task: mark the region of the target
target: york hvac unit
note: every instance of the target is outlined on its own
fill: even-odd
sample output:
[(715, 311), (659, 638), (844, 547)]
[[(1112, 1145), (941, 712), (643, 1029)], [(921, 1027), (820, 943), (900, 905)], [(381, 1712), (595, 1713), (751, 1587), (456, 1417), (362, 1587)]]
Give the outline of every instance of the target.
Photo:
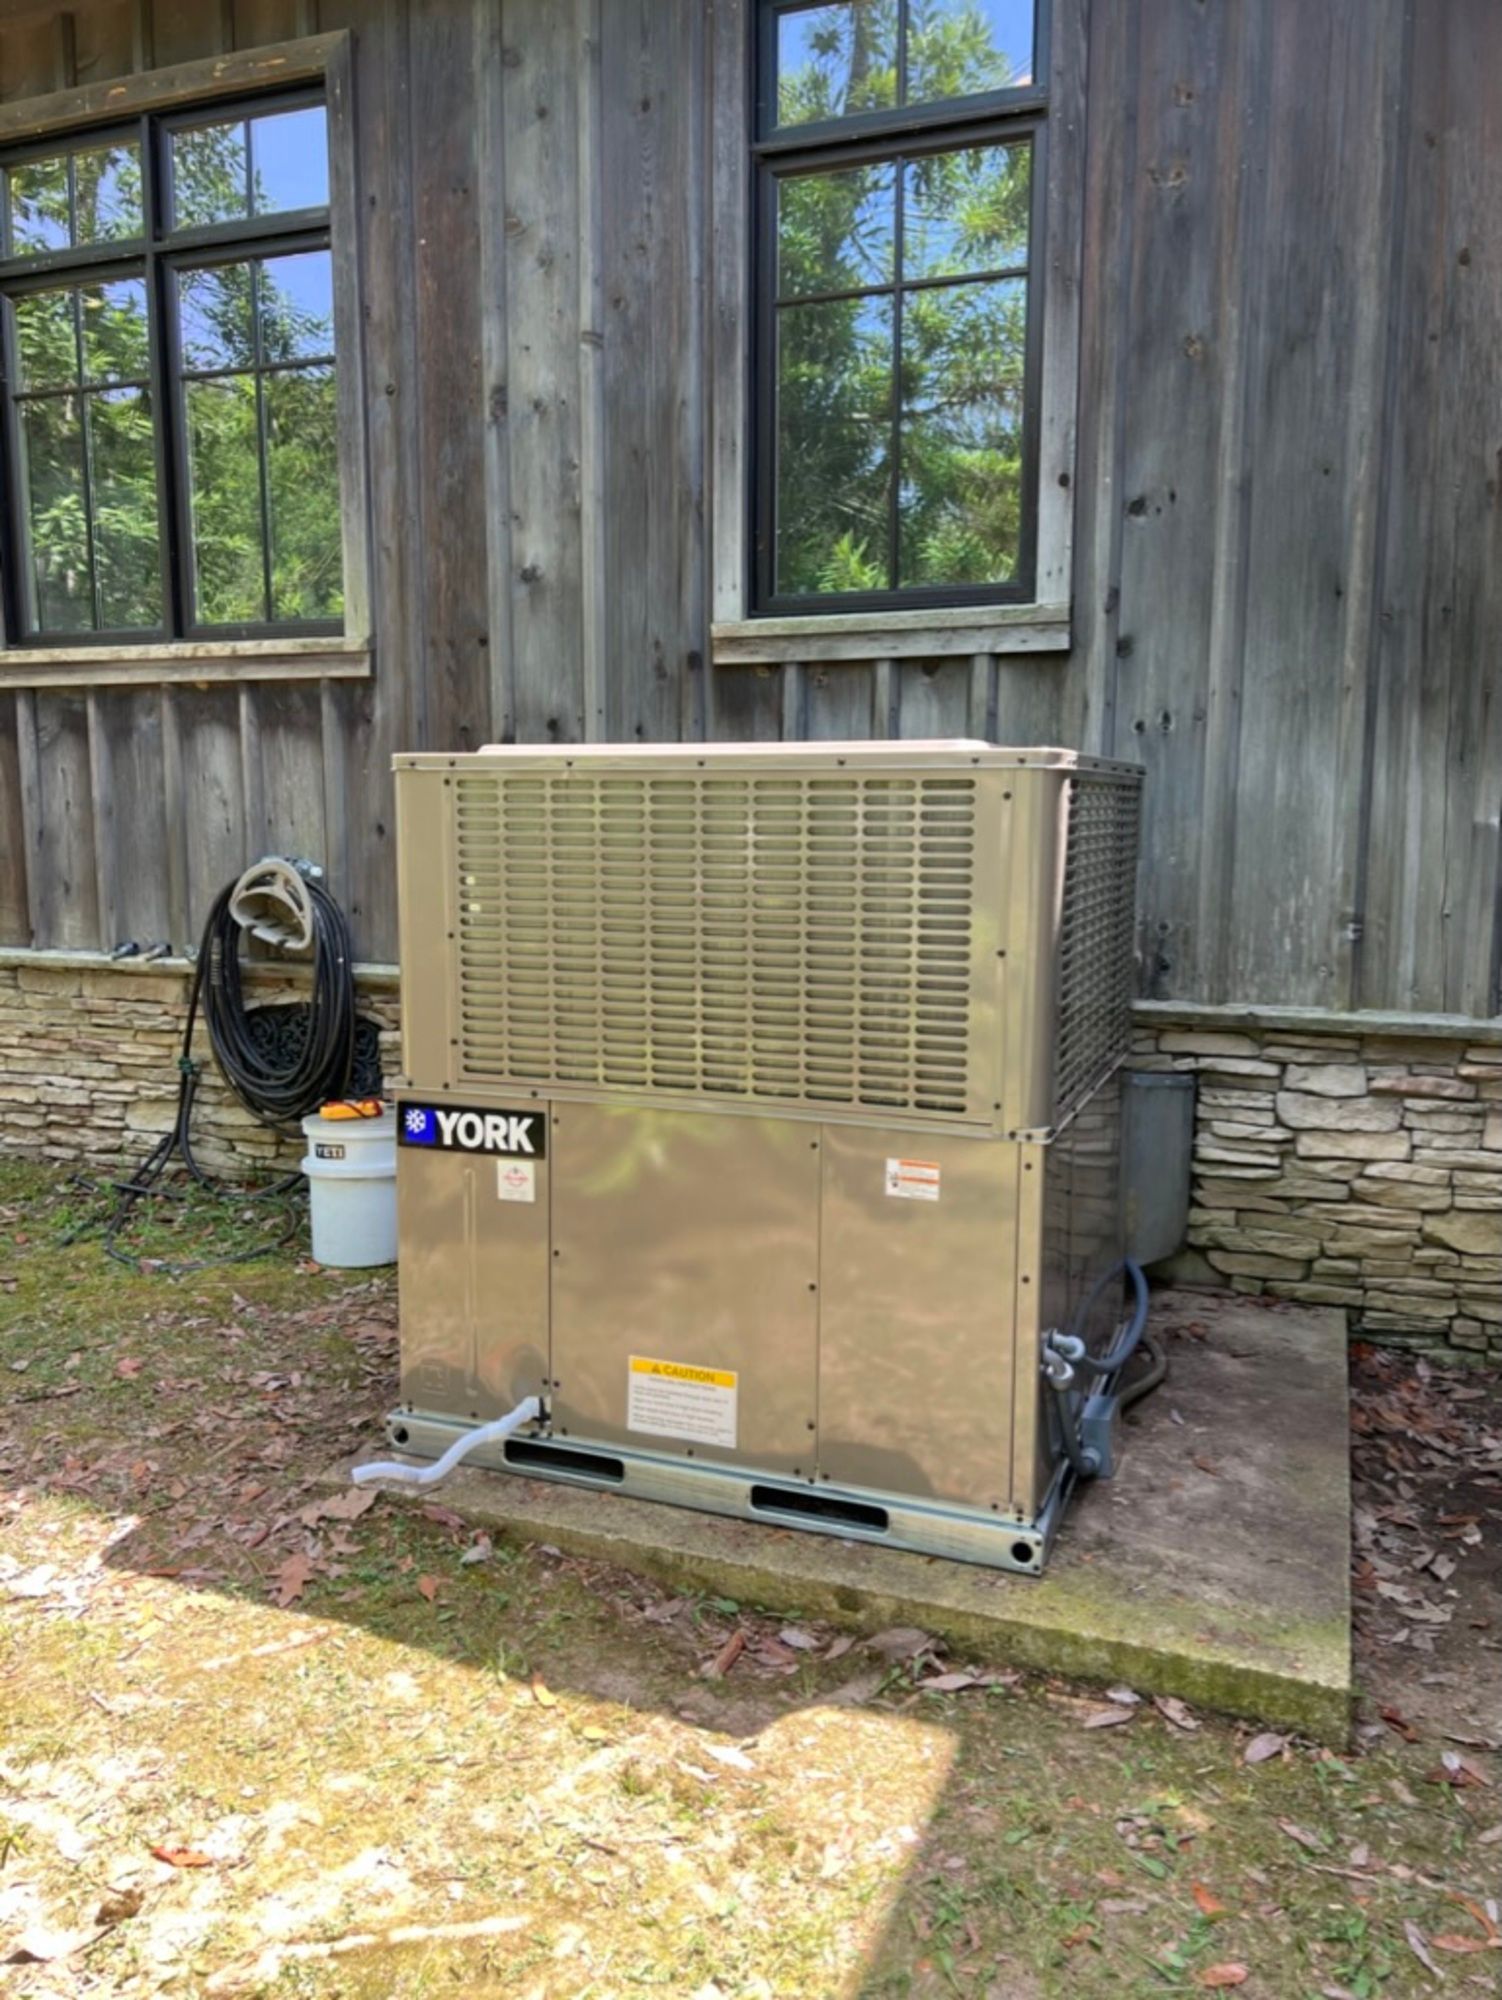
[(1098, 1352), (1113, 1339), (1120, 1311), (1119, 1062), (1127, 1047), (1140, 772), (1064, 751), (919, 743), (506, 749), (397, 758), (405, 1080), (398, 1094), (402, 1395), (388, 1432), (402, 1450), (428, 1459), (531, 1396), (538, 1416), (473, 1455), (482, 1465), (1023, 1570), (1040, 1569), (1071, 1475), (1048, 1374), (1060, 1334)]

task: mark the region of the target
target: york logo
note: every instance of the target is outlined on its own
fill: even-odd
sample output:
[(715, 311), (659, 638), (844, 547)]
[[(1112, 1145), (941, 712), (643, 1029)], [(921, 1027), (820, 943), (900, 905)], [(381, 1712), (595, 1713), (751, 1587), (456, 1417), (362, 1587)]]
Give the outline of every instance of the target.
[(527, 1159), (543, 1158), (546, 1150), (546, 1116), (541, 1112), (517, 1113), (454, 1107), (408, 1104), (403, 1107), (399, 1130), (400, 1142), (404, 1145)]

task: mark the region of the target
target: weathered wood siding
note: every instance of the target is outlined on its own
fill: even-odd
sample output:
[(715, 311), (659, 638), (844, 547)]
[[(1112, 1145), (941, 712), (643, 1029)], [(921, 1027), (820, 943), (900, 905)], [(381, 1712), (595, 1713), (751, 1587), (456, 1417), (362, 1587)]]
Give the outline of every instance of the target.
[(124, 935), (190, 938), (217, 883), (265, 846), (323, 855), (370, 958), (395, 956), (390, 753), (516, 739), (978, 734), (1135, 756), (1148, 767), (1141, 909), (1145, 991), (1162, 998), (1491, 1014), (1502, 1009), (1502, 424), (1496, 392), (1502, 340), (1502, 13), (1493, 0), (1087, 0), (1085, 121), (1076, 131), (1084, 234), (1072, 653), (714, 667), (709, 651), (712, 458), (737, 446), (708, 413), (709, 352), (741, 310), (736, 217), (713, 211), (711, 163), (740, 85), (745, 0), (91, 0), (65, 14), (0, 5), (0, 96), (7, 98), (330, 28), (353, 28), (376, 668), (370, 682), (0, 694), (0, 942), (105, 947)]

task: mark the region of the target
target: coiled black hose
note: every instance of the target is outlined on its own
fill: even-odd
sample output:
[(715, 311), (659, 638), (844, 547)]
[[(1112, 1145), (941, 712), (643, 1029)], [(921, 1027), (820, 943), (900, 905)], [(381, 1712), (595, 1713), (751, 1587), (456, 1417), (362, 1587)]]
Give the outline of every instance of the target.
[[(357, 1058), (357, 1023), (351, 935), (343, 910), (317, 879), (304, 879), (312, 912), (312, 991), (302, 1015), (305, 1030), (295, 1034), (269, 1032), (265, 1023), (288, 1010), (245, 1007), (240, 952), (241, 930), (229, 910), (239, 877), (216, 896), (202, 932), (178, 1062), (179, 1085), (173, 1123), (131, 1176), (112, 1183), (118, 1201), (102, 1231), (107, 1254), (136, 1269), (141, 1261), (117, 1241), (141, 1198), (174, 1192), (161, 1183), (175, 1156), (200, 1189), (240, 1202), (286, 1197), (303, 1185), (299, 1169), (254, 1190), (223, 1184), (201, 1166), (193, 1151), (192, 1124), (201, 1068), (191, 1049), (201, 1009), (216, 1064), (238, 1100), (263, 1126), (292, 1135), (299, 1121), (325, 1103), (349, 1096)], [(247, 1250), (182, 1264), (153, 1260), (152, 1268), (174, 1275), (211, 1264), (245, 1261), (270, 1254), (290, 1240), (300, 1226), (300, 1211), (290, 1203), (282, 1233)]]
[(229, 884), (216, 899), (203, 930), (181, 1059), (191, 1061), (191, 1040), (200, 997), (211, 1046), (221, 1073), (242, 1104), (262, 1123), (275, 1129), (290, 1129), (325, 1103), (348, 1094), (354, 1060), (356, 1027), (352, 943), (345, 914), (319, 881), (306, 882), (313, 923), (313, 975), (306, 1034), (299, 1045), (275, 1047), (249, 1026), (255, 1017), (244, 1005), (240, 953), (240, 928), (229, 911), (236, 884)]

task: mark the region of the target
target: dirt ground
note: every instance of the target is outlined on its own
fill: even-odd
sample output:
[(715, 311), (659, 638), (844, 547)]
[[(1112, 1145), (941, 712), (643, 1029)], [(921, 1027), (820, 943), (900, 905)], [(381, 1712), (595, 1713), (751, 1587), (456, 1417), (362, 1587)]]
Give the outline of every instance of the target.
[[(395, 1297), (388, 1280), (351, 1283), (279, 1254), (180, 1277), (120, 1267), (92, 1241), (60, 1241), (96, 1205), (54, 1173), (0, 1162), (0, 1986), (8, 1995), (597, 1996), (656, 1993), (692, 2000), (958, 1995), (997, 2000), (1242, 1991), (1266, 2000), (1497, 1993), (1502, 1985), (1502, 1390), (1495, 1375), (1448, 1373), (1362, 1350), (1354, 1361), (1361, 1726), (1346, 1756), (1116, 1690), (1084, 1689), (942, 1656), (919, 1631), (860, 1638), (723, 1599), (675, 1596), (626, 1573), (489, 1540), (444, 1506), (328, 1493), (321, 1469), (369, 1441), (394, 1395)], [(136, 1246), (155, 1263), (202, 1241), (270, 1242), (278, 1225), (250, 1209), (215, 1220), (190, 1203)]]

